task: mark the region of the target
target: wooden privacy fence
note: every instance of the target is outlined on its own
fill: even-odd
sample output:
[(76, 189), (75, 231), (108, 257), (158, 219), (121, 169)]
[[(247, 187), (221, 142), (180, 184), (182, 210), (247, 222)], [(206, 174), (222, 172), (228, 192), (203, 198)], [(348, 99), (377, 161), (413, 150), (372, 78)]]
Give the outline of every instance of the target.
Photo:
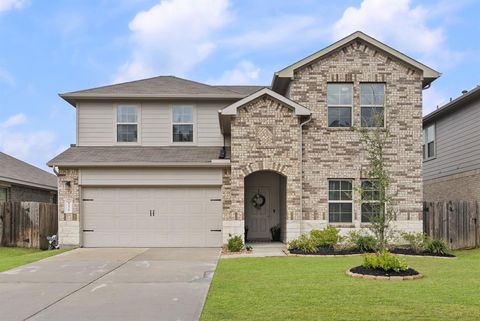
[(424, 202), (423, 221), (423, 231), (429, 236), (435, 239), (441, 239), (445, 241), (451, 249), (472, 248), (480, 246), (480, 221), (479, 204), (475, 201), (444, 201), (440, 202)]
[(42, 203), (36, 202), (0, 202), (0, 244), (3, 246), (11, 246), (46, 249), (48, 248), (48, 242), (45, 237), (57, 234), (58, 226), (58, 213), (57, 204)]

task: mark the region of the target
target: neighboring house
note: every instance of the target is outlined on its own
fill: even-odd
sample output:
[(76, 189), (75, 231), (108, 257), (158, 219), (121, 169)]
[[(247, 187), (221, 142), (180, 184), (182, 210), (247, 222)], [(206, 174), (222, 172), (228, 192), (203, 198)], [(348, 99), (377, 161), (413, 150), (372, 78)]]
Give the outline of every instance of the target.
[(387, 149), (387, 166), (392, 176), (391, 191), (397, 204), (396, 226), (401, 230), (422, 231), (422, 91), (441, 74), (359, 31), (275, 73), (270, 87), (240, 86), (211, 86), (174, 77), (159, 77), (63, 94), (63, 98), (77, 109), (77, 144), (47, 163), (59, 171), (60, 243), (88, 246), (220, 246), (230, 234), (247, 235), (248, 240), (271, 240), (270, 228), (280, 226), (282, 240), (290, 240), (311, 229), (334, 225), (345, 231), (368, 226), (369, 215), (375, 210), (374, 199), (362, 202), (357, 187), (371, 185), (367, 175), (369, 163), (358, 131), (352, 127), (374, 127), (376, 115), (384, 114), (384, 124), (392, 134)]
[(424, 190), (424, 200), (428, 202), (458, 200), (480, 200), (480, 130), (478, 126), (480, 118), (480, 87), (478, 86), (469, 92), (465, 92), (459, 97), (427, 115), (423, 118), (424, 138), (424, 159), (423, 168)]
[(7, 201), (27, 201), (51, 203), (56, 203), (57, 199), (57, 178), (56, 176), (38, 168), (8, 155), (0, 152), (0, 202)]

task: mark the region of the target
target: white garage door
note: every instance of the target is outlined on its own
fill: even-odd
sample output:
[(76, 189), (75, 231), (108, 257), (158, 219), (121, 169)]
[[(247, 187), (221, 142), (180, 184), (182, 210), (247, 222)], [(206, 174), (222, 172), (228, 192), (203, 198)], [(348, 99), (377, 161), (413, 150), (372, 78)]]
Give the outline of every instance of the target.
[(85, 187), (83, 191), (82, 203), (83, 207), (83, 246), (88, 247), (211, 247), (222, 246), (222, 208), (220, 187), (148, 187), (143, 188), (119, 187)]

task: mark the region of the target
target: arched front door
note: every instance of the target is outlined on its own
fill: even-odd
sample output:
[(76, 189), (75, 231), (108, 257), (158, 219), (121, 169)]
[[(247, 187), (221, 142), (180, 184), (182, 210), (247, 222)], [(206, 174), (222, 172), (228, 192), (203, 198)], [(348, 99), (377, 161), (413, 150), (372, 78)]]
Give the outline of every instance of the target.
[(278, 173), (271, 171), (259, 171), (251, 174), (245, 178), (245, 229), (247, 241), (280, 241), (283, 226), (283, 218), (285, 211), (285, 206), (286, 178)]

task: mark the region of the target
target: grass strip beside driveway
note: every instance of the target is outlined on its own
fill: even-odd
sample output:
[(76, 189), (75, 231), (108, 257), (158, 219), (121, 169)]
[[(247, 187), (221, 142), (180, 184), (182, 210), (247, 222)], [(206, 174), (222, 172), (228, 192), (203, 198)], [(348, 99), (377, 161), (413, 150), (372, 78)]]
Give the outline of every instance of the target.
[(62, 253), (70, 249), (63, 249), (48, 251), (36, 249), (21, 248), (9, 247), (0, 247), (0, 272), (2, 272), (19, 266), (37, 261), (48, 257)]
[(388, 281), (356, 279), (344, 275), (347, 269), (361, 264), (362, 256), (344, 257), (286, 257), (223, 259), (219, 262), (202, 316), (202, 321), (219, 320), (276, 320), (411, 320), (480, 320), (480, 249), (455, 252), (459, 259), (446, 259), (419, 257), (406, 257), (408, 264), (426, 276), (422, 279), (411, 281)]

